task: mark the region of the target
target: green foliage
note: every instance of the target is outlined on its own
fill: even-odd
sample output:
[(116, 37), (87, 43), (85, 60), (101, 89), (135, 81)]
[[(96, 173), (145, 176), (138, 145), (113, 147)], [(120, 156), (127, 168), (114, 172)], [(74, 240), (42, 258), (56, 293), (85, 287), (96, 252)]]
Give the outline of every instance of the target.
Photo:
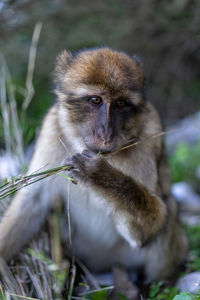
[(6, 300), (3, 290), (0, 284), (0, 300)]
[(190, 272), (195, 271), (199, 271), (200, 269), (200, 225), (196, 225), (191, 227), (190, 226), (186, 226), (186, 232), (188, 237), (190, 253), (189, 261), (187, 264), (187, 268), (188, 268)]
[(130, 300), (132, 299), (128, 298), (122, 294), (118, 293), (117, 295), (117, 299), (120, 300)]
[(179, 291), (176, 287), (165, 287), (164, 289), (162, 282), (157, 282), (159, 283), (152, 283), (150, 287), (148, 300), (171, 300), (176, 296)]
[(94, 300), (106, 300), (107, 298), (107, 290), (100, 290), (102, 291), (97, 291), (93, 293), (86, 297), (89, 299)]
[(190, 270), (191, 271), (199, 271), (200, 269), (200, 257), (193, 256), (191, 259), (193, 260), (189, 262), (188, 261), (187, 266)]
[(157, 283), (152, 283), (150, 287), (149, 294), (149, 298), (148, 296), (147, 300), (200, 300), (200, 293), (196, 294), (194, 294), (183, 292), (179, 293), (179, 290), (175, 287), (163, 287), (162, 281)]
[(27, 110), (23, 110), (22, 107), (24, 99), (20, 95), (16, 94), (16, 99), (18, 111), (19, 120), (19, 124), (22, 132), (24, 145), (28, 145), (34, 139), (35, 135), (36, 129), (41, 126), (41, 122), (44, 115), (47, 110), (50, 106), (52, 102), (53, 97), (48, 90), (40, 87), (40, 85), (35, 85), (35, 94)]
[(170, 166), (172, 171), (172, 178), (173, 182), (187, 181), (187, 182), (191, 183), (195, 183), (197, 180), (195, 173), (197, 167), (200, 161), (200, 140), (195, 146), (191, 146), (186, 143), (179, 143), (174, 152), (169, 159)]
[(154, 298), (159, 292), (161, 288), (162, 283), (160, 282), (156, 283), (152, 283), (149, 291), (149, 296), (150, 298), (148, 299), (154, 299)]
[(46, 264), (50, 264), (53, 263), (51, 259), (50, 259), (44, 254), (40, 252), (34, 251), (33, 249), (29, 248), (27, 248), (26, 251), (28, 254), (33, 256), (39, 260)]

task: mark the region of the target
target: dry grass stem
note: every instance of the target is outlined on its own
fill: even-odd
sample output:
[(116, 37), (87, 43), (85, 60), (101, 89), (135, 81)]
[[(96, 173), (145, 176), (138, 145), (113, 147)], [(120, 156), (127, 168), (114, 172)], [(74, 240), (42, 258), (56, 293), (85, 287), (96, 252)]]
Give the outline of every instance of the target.
[(2, 54), (0, 52), (0, 62), (1, 66), (0, 73), (0, 85), (1, 107), (1, 111), (3, 122), (4, 137), (5, 141), (6, 151), (10, 157), (11, 154), (11, 145), (12, 145), (10, 133), (10, 116), (9, 107), (7, 103), (6, 86), (6, 63), (4, 58)]
[(71, 226), (70, 211), (70, 191), (71, 193), (70, 185), (70, 181), (68, 181), (68, 188), (67, 203), (67, 212), (68, 222), (69, 238), (70, 245), (72, 245), (72, 241)]
[(84, 264), (76, 257), (76, 263), (78, 263), (78, 264), (84, 273), (88, 281), (92, 288), (96, 289), (100, 289), (100, 286), (97, 280), (96, 279)]
[(168, 133), (173, 132), (178, 130), (178, 128), (174, 128), (172, 129), (167, 131), (163, 131), (150, 137), (143, 140), (139, 140), (133, 143), (129, 144), (128, 145), (114, 151), (110, 153), (104, 155), (112, 155), (117, 153), (123, 150), (125, 150), (134, 146), (139, 145), (137, 144), (142, 144), (146, 142), (151, 141), (151, 140), (162, 136), (167, 134)]
[(71, 270), (71, 278), (69, 291), (68, 296), (68, 300), (71, 300), (72, 298), (72, 296), (74, 288), (76, 273), (76, 267), (74, 263), (72, 263)]
[(82, 293), (80, 293), (80, 296), (88, 295), (96, 292), (102, 292), (100, 291), (110, 290), (114, 289), (114, 286), (110, 286), (106, 287), (97, 289), (90, 290), (86, 292)]
[(0, 258), (0, 273), (1, 277), (4, 282), (5, 287), (12, 293), (20, 294), (21, 293), (20, 288), (15, 278), (4, 260)]
[(54, 210), (49, 220), (50, 224), (51, 236), (51, 241), (52, 257), (53, 261), (58, 265), (60, 265), (63, 259), (61, 243), (61, 234), (60, 230), (61, 226), (60, 222), (61, 218), (61, 212), (62, 210), (60, 201), (57, 199), (54, 204)]
[[(33, 174), (15, 177), (13, 178), (9, 178), (3, 181), (2, 185), (0, 187), (0, 200), (8, 196), (22, 188), (28, 186), (32, 184), (48, 177), (56, 174), (59, 172), (67, 170), (67, 169), (72, 166), (63, 165), (65, 166), (62, 166), (47, 170), (42, 172), (38, 172)], [(74, 180), (71, 178), (66, 176), (67, 180), (68, 179)]]
[(41, 300), (37, 298), (28, 297), (15, 294), (11, 293), (10, 294), (9, 292), (10, 296), (20, 298), (18, 299), (23, 299), (26, 300), (24, 299), (31, 300)]
[(16, 153), (18, 158), (21, 165), (24, 166), (25, 162), (24, 150), (23, 143), (22, 133), (21, 129), (19, 125), (19, 121), (17, 112), (17, 108), (15, 96), (15, 88), (12, 81), (6, 62), (2, 54), (0, 54), (0, 74), (1, 104), (2, 107), (1, 112), (3, 121), (4, 133), (6, 149), (9, 155), (12, 155), (12, 153)]
[(26, 94), (27, 94), (22, 108), (25, 110), (27, 109), (34, 95), (33, 78), (33, 76), (35, 65), (36, 56), (38, 43), (42, 27), (42, 23), (40, 22), (39, 22), (35, 24), (30, 50), (29, 54), (29, 58), (27, 74), (26, 83), (26, 90), (27, 88)]

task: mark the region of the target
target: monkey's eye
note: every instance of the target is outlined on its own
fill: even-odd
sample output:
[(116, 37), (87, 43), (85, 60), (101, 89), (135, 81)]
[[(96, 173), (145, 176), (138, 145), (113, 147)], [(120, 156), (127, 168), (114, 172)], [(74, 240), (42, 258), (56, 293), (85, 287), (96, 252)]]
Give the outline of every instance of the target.
[(102, 98), (98, 96), (94, 96), (90, 98), (89, 99), (89, 100), (92, 104), (97, 105), (101, 104), (102, 102)]
[(121, 99), (119, 99), (119, 101), (118, 99), (116, 103), (118, 108), (122, 108), (127, 104), (125, 100)]

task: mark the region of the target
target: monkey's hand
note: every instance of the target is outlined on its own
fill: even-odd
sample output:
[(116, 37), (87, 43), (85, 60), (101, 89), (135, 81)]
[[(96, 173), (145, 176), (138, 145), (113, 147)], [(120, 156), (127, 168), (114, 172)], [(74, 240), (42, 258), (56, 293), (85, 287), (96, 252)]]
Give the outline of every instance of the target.
[(106, 164), (106, 161), (100, 156), (90, 151), (86, 150), (85, 149), (82, 153), (78, 153), (74, 155), (70, 158), (65, 160), (64, 164), (73, 166), (68, 169), (69, 178), (70, 176), (73, 180), (74, 178), (73, 182), (90, 183), (94, 184), (95, 176), (96, 178), (97, 173), (99, 173), (99, 169), (102, 164)]
[(73, 166), (69, 172), (71, 177), (85, 184), (91, 184), (95, 189), (98, 192), (109, 202), (109, 208), (112, 207), (112, 213), (115, 220), (116, 227), (121, 234), (132, 246), (144, 244), (159, 232), (163, 227), (165, 223), (167, 212), (166, 206), (162, 199), (158, 195), (154, 194), (133, 178), (124, 174), (119, 170), (111, 166), (104, 157), (97, 155), (85, 150), (80, 154), (76, 154), (66, 161), (66, 164), (70, 164)]

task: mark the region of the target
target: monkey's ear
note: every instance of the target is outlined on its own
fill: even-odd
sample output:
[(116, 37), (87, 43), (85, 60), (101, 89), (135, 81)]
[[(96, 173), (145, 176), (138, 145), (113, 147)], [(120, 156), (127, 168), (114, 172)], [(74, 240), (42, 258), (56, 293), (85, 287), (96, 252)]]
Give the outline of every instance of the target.
[(55, 67), (54, 78), (55, 82), (60, 82), (60, 80), (62, 80), (71, 63), (73, 59), (72, 53), (70, 51), (66, 50), (64, 50), (61, 54), (57, 56), (56, 61)]
[(142, 70), (143, 70), (143, 62), (140, 56), (139, 56), (135, 54), (135, 55), (132, 56), (133, 59)]

